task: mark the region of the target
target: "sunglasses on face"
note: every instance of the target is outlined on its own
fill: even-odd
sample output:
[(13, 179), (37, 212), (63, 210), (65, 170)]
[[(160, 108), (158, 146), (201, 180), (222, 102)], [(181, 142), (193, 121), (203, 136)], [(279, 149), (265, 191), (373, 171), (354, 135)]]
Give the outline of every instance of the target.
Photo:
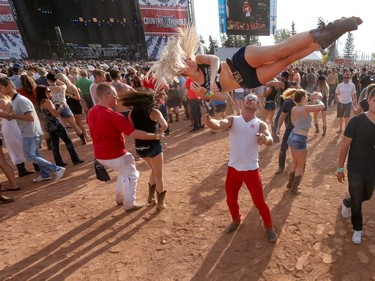
[(250, 95), (249, 95), (245, 97), (245, 100), (250, 100), (256, 102), (258, 101), (257, 97)]

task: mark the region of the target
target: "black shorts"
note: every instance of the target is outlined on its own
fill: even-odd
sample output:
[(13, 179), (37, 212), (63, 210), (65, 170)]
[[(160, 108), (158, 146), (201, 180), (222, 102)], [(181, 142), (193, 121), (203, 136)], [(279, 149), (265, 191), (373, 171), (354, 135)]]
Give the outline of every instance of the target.
[(249, 65), (245, 59), (245, 50), (246, 46), (245, 46), (241, 48), (233, 55), (232, 60), (233, 65), (236, 70), (241, 74), (243, 81), (240, 83), (241, 87), (245, 88), (249, 88), (249, 89), (258, 87), (262, 85), (263, 84), (259, 82), (257, 75), (256, 70), (257, 69)]
[(159, 142), (150, 142), (146, 144), (144, 143), (140, 145), (136, 144), (136, 151), (140, 158), (146, 158), (144, 157), (152, 158), (158, 155), (163, 151), (162, 144)]
[(341, 118), (344, 117), (346, 118), (350, 117), (352, 104), (351, 102), (347, 104), (343, 104), (339, 102), (337, 104), (337, 118)]

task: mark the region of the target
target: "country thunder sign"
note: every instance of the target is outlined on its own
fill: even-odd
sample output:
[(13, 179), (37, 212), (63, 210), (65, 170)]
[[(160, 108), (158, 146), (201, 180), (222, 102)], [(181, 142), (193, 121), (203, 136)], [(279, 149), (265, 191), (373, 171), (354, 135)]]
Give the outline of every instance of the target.
[(139, 4), (147, 49), (149, 59), (156, 60), (160, 58), (160, 54), (170, 37), (176, 35), (176, 28), (181, 27), (186, 27), (188, 23), (188, 0), (139, 0)]
[(0, 1), (0, 59), (4, 60), (9, 59), (20, 59), (25, 58), (28, 56), (25, 48), (19, 31), (15, 21), (13, 13), (8, 1)]

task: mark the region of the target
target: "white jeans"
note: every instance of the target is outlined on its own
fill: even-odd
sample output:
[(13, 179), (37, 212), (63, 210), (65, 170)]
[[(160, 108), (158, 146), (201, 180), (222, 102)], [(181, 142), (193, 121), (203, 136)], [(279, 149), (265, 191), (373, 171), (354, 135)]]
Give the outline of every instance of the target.
[(139, 176), (139, 173), (136, 169), (135, 162), (133, 157), (131, 153), (127, 152), (127, 153), (118, 158), (108, 160), (96, 159), (106, 168), (112, 169), (118, 172), (118, 176), (117, 181), (115, 198), (117, 203), (119, 204), (123, 203), (125, 209), (129, 209), (133, 207), (135, 203), (136, 199), (136, 194), (137, 180)]

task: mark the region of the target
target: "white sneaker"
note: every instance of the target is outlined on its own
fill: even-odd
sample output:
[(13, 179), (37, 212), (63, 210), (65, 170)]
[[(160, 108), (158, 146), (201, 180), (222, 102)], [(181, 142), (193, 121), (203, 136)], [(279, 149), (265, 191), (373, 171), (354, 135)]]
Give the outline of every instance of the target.
[(342, 202), (342, 211), (341, 209), (342, 216), (344, 219), (348, 219), (350, 216), (350, 208), (346, 207), (343, 201)]
[(60, 167), (60, 169), (56, 171), (56, 176), (55, 180), (58, 181), (61, 179), (64, 174), (65, 170), (65, 169), (64, 167)]
[(354, 231), (352, 238), (352, 242), (355, 244), (360, 244), (361, 242), (362, 231)]
[(45, 177), (45, 178), (40, 175), (39, 176), (31, 181), (34, 183), (38, 183), (44, 181), (51, 180), (52, 178), (51, 176), (47, 177)]

